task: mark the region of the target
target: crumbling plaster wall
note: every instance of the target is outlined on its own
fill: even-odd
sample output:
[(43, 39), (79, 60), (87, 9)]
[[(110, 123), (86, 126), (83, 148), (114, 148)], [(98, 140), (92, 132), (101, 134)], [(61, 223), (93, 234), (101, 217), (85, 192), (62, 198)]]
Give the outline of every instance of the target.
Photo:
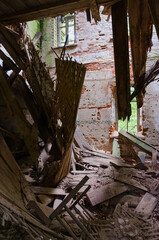
[[(79, 62), (82, 62), (87, 67), (87, 71), (78, 112), (77, 123), (80, 127), (83, 133), (90, 143), (96, 147), (105, 150), (110, 150), (111, 146), (109, 137), (111, 132), (114, 128), (116, 119), (115, 114), (114, 88), (115, 84), (113, 50), (111, 18), (107, 23), (107, 16), (101, 15), (102, 20), (97, 25), (92, 19), (91, 23), (87, 22), (85, 12), (76, 13), (76, 43), (68, 47), (66, 52)], [(158, 120), (159, 118), (158, 104), (159, 93), (158, 95), (159, 83), (152, 83), (146, 90), (146, 94), (144, 99), (143, 114), (143, 130), (146, 137), (146, 141), (154, 145), (158, 145), (159, 135), (158, 136), (159, 126)], [(43, 35), (41, 44), (42, 50), (42, 56), (50, 70), (53, 77), (55, 73), (55, 67), (54, 69), (55, 62), (54, 60), (55, 56), (51, 48), (54, 44), (53, 40), (54, 30), (55, 32), (53, 19), (46, 19), (43, 23)], [(147, 69), (150, 67), (157, 58), (157, 54), (159, 49), (158, 42), (156, 34), (154, 34), (152, 51), (149, 54)], [(56, 52), (60, 55), (62, 48), (55, 48)]]
[[(83, 63), (86, 67), (87, 71), (82, 93), (77, 119), (77, 123), (81, 129), (81, 130), (92, 146), (93, 145), (100, 149), (107, 150), (111, 150), (111, 145), (109, 139), (109, 134), (115, 121), (114, 113), (114, 104), (112, 107), (114, 83), (115, 83), (114, 74), (113, 45), (112, 38), (112, 33), (111, 18), (108, 23), (108, 21), (106, 21), (108, 16), (104, 15), (101, 15), (102, 21), (96, 24), (93, 19), (91, 23), (87, 21), (85, 12), (76, 13), (76, 43), (71, 46), (67, 47), (67, 53), (79, 62)], [(54, 76), (54, 68), (52, 68), (52, 61), (49, 65), (49, 61), (47, 59), (54, 55), (53, 51), (46, 44), (45, 37), (45, 33), (44, 31), (42, 50), (42, 54), (45, 58), (47, 65), (50, 69), (52, 76)], [(52, 25), (47, 20), (47, 31), (52, 32), (52, 34), (54, 30)], [(61, 48), (55, 48), (56, 51), (60, 56)], [(47, 39), (47, 44), (51, 45), (50, 44)], [(51, 38), (50, 42), (53, 42)]]
[[(146, 88), (146, 93), (144, 98), (143, 113), (143, 131), (146, 138), (145, 140), (149, 143), (157, 147), (159, 147), (159, 82), (156, 81), (152, 83)], [(148, 53), (147, 70), (154, 64), (159, 57), (159, 42), (154, 28), (153, 35), (153, 40), (152, 38), (153, 45), (151, 50), (152, 51)]]

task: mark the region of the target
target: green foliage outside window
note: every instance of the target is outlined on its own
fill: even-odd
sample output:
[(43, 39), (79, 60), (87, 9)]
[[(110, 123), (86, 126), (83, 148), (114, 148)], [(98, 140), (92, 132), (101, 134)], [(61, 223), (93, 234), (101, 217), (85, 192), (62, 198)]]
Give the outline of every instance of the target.
[[(137, 104), (136, 100), (133, 100), (131, 103), (131, 116), (128, 122), (128, 119), (126, 119), (123, 121), (124, 120), (119, 120), (118, 123), (118, 131), (122, 130), (122, 129), (131, 133), (134, 134), (137, 132)], [(133, 92), (133, 88), (131, 88), (131, 93)]]

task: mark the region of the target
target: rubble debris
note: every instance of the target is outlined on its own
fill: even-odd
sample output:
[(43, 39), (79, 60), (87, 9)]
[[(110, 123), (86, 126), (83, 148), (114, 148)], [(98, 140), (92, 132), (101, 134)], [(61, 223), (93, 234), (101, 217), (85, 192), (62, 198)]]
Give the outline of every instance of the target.
[(115, 182), (113, 183), (107, 184), (96, 189), (93, 189), (87, 193), (87, 196), (89, 200), (90, 201), (92, 206), (94, 206), (105, 201), (110, 199), (116, 196), (117, 195), (122, 193), (128, 190), (128, 187), (120, 183)]
[(141, 200), (135, 210), (135, 211), (143, 216), (149, 218), (152, 213), (152, 212), (154, 209), (157, 203), (157, 198), (152, 195), (153, 194), (146, 193)]

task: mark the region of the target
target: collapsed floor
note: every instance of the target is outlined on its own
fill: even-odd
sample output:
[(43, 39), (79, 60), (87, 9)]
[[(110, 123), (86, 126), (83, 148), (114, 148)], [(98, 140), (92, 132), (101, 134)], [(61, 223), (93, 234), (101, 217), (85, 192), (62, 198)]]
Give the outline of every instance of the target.
[[(0, 51), (0, 56), (3, 60), (3, 67), (0, 67), (0, 88), (2, 105), (7, 121), (11, 124), (6, 124), (5, 119), (1, 119), (0, 150), (0, 160), (1, 164), (0, 173), (1, 178), (0, 189), (0, 210), (1, 222), (0, 239), (7, 239), (107, 239), (112, 240), (117, 239), (121, 240), (134, 239), (159, 239), (158, 221), (159, 215), (159, 186), (158, 182), (159, 174), (156, 170), (158, 151), (137, 139), (134, 140), (132, 136), (122, 132), (119, 140), (123, 143), (121, 147), (121, 158), (92, 149), (85, 140), (80, 132), (76, 127), (76, 116), (83, 82), (86, 70), (84, 66), (72, 60), (69, 56), (65, 57), (65, 46), (56, 62), (57, 79), (52, 81), (47, 70), (38, 55), (34, 45), (25, 35), (21, 26), (17, 32), (0, 25), (0, 40), (9, 55), (7, 55)], [(152, 166), (147, 167), (143, 164), (132, 146), (132, 141), (152, 157)], [(128, 159), (124, 155), (123, 146), (124, 144), (131, 154)], [(13, 70), (12, 75), (7, 74), (8, 68)]]

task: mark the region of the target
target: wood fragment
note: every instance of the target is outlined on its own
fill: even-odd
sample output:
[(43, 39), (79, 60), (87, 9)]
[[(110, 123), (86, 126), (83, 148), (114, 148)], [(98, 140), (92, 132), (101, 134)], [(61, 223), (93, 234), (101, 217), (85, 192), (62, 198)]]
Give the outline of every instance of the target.
[(153, 211), (157, 203), (158, 202), (156, 197), (155, 197), (149, 193), (146, 193), (141, 200), (135, 210), (138, 213), (142, 215), (147, 218), (149, 218)]
[(128, 187), (123, 184), (115, 182), (104, 186), (102, 186), (99, 188), (90, 190), (87, 194), (87, 196), (89, 200), (90, 201), (92, 206), (94, 206), (105, 201), (114, 197), (128, 190)]
[(41, 221), (48, 226), (50, 226), (48, 225), (52, 222), (51, 221), (49, 218), (50, 214), (52, 214), (53, 210), (51, 208), (47, 207), (44, 205), (34, 201), (29, 201), (28, 205), (27, 203), (27, 208), (30, 210), (36, 211), (35, 212), (38, 216)]
[(117, 92), (118, 114), (118, 118), (123, 120), (127, 117), (129, 118), (131, 114), (131, 108), (129, 100), (130, 98), (130, 83), (129, 62), (129, 58), (128, 39), (127, 18), (127, 2), (128, 1), (124, 0), (116, 3), (112, 6), (112, 16), (113, 38), (114, 48), (115, 66), (116, 80)]
[(66, 193), (63, 189), (57, 188), (52, 188), (42, 187), (36, 186), (32, 186), (31, 189), (35, 194), (39, 194), (54, 195), (60, 195), (64, 196), (68, 194), (69, 193)]
[(129, 185), (133, 186), (140, 189), (144, 191), (148, 191), (148, 189), (135, 180), (127, 176), (128, 175), (115, 174), (114, 177), (114, 179), (120, 182), (125, 183)]

